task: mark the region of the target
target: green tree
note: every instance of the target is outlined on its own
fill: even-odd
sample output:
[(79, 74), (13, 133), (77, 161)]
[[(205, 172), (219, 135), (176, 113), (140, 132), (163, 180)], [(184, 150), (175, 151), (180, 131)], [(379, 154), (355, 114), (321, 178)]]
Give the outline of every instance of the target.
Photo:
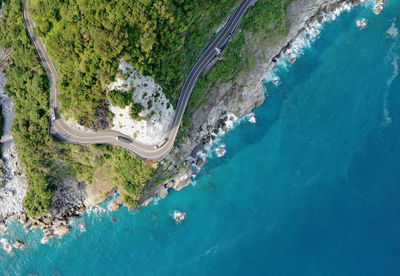
[(132, 96), (133, 92), (131, 91), (127, 92), (115, 90), (112, 90), (107, 92), (107, 96), (112, 105), (120, 107), (120, 108), (124, 108), (129, 105), (132, 101)]

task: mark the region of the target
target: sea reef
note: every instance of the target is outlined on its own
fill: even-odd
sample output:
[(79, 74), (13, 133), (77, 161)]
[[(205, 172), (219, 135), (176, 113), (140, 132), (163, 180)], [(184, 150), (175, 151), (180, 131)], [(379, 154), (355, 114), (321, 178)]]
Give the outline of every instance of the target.
[[(194, 166), (198, 161), (202, 165), (205, 160), (195, 161), (199, 154), (210, 142), (212, 138), (223, 130), (225, 122), (229, 119), (227, 114), (234, 114), (237, 118), (241, 118), (250, 113), (255, 107), (259, 106), (264, 102), (265, 98), (262, 82), (281, 56), (290, 52), (292, 42), (300, 35), (304, 33), (314, 23), (320, 24), (327, 15), (336, 15), (342, 6), (358, 5), (360, 0), (299, 0), (294, 2), (288, 7), (286, 19), (287, 34), (270, 42), (266, 42), (266, 40), (250, 33), (246, 34), (246, 50), (247, 56), (253, 56), (257, 59), (254, 68), (249, 72), (243, 72), (230, 82), (220, 83), (207, 92), (212, 96), (207, 104), (196, 111), (191, 118), (192, 124), (190, 128), (188, 138), (182, 143), (178, 144), (173, 152), (162, 161), (160, 165), (173, 164), (169, 169), (169, 178), (161, 184), (151, 182), (142, 190), (142, 194), (138, 205), (147, 205), (156, 194), (163, 198), (167, 195), (170, 188), (179, 190), (191, 183), (191, 177), (196, 171), (198, 166)], [(290, 63), (295, 62), (295, 56), (290, 57)]]

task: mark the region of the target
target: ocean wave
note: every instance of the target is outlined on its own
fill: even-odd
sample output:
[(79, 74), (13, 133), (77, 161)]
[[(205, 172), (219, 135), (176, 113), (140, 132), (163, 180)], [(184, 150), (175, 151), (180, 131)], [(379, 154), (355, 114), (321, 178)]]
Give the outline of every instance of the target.
[(288, 71), (290, 67), (296, 60), (304, 54), (305, 50), (310, 48), (315, 40), (318, 38), (326, 23), (329, 23), (335, 20), (340, 14), (344, 12), (348, 12), (352, 9), (352, 5), (347, 3), (343, 3), (329, 13), (321, 12), (318, 17), (320, 19), (316, 19), (311, 22), (306, 23), (304, 30), (299, 33), (298, 35), (290, 44), (280, 55), (276, 60), (276, 64), (274, 68), (268, 72), (264, 80), (266, 83), (271, 82), (275, 85), (279, 85), (279, 72), (284, 71)]
[(241, 123), (241, 121), (246, 117), (245, 115), (242, 119), (238, 119), (237, 116), (232, 113), (227, 113), (228, 118), (233, 118), (232, 120), (230, 119), (227, 120), (226, 123), (227, 128), (226, 131), (220, 130), (220, 131), (216, 136), (214, 140), (211, 140), (211, 142), (205, 146), (204, 150), (199, 152), (196, 157), (202, 157), (200, 158), (206, 159), (213, 158), (214, 156), (215, 148), (219, 146), (221, 142), (221, 141), (225, 134), (232, 130)]
[[(383, 122), (383, 126), (388, 126), (392, 121), (392, 119), (390, 115), (390, 111), (388, 105), (389, 90), (386, 90), (384, 94), (383, 101), (382, 109), (383, 111), (383, 116), (384, 120)], [(399, 58), (400, 58), (398, 54), (393, 54), (391, 63), (393, 67), (393, 73), (389, 80), (388, 78), (387, 85), (391, 87), (392, 82), (395, 80), (399, 73), (398, 70), (398, 62)], [(391, 52), (393, 51), (389, 51), (389, 53)]]
[(93, 213), (93, 214), (97, 215), (101, 213), (106, 213), (107, 211), (106, 209), (100, 206), (92, 206), (90, 207), (86, 210), (87, 215), (88, 214), (89, 215)]
[(153, 205), (158, 205), (159, 201), (160, 201), (161, 197), (157, 195), (156, 194), (153, 198), (153, 202), (152, 200)]
[(219, 158), (225, 155), (226, 151), (225, 146), (225, 144), (220, 145), (219, 147), (215, 148), (215, 153), (218, 158)]
[(398, 69), (398, 64), (399, 56), (398, 54), (394, 54), (392, 59), (393, 73), (391, 77), (387, 82), (388, 86), (390, 86), (394, 80), (398, 75), (399, 74)]
[(388, 93), (386, 93), (384, 97), (383, 110), (383, 118), (384, 116), (383, 126), (387, 126), (392, 122), (392, 118), (390, 117), (390, 113), (388, 107), (388, 102), (387, 97), (388, 99)]
[(211, 254), (215, 254), (218, 251), (219, 247), (218, 245), (214, 246), (213, 246), (206, 250), (204, 254), (202, 254), (202, 257), (205, 257)]
[(396, 38), (398, 35), (398, 30), (394, 21), (391, 25), (391, 27), (386, 31), (386, 35), (387, 34), (393, 38)]

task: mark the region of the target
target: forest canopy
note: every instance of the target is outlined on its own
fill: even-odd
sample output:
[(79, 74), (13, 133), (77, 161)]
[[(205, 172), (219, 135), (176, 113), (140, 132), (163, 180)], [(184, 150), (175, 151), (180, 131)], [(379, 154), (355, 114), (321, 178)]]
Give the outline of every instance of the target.
[[(54, 61), (60, 77), (58, 87), (61, 92), (59, 99), (62, 105), (63, 112), (88, 125), (93, 118), (94, 111), (103, 106), (106, 99), (105, 90), (107, 85), (115, 76), (119, 61), (123, 59), (133, 64), (135, 68), (145, 75), (152, 76), (162, 87), (167, 96), (174, 102), (177, 96), (177, 89), (184, 78), (185, 65), (185, 57), (192, 63), (191, 53), (192, 49), (198, 52), (207, 41), (207, 36), (211, 29), (201, 32), (200, 30), (214, 26), (218, 18), (226, 15), (228, 9), (234, 6), (237, 0), (214, 1), (210, 0), (134, 0), (28, 0), (28, 6), (37, 27), (35, 33), (43, 38), (49, 54)], [(184, 49), (185, 40), (195, 37), (204, 39), (196, 43), (195, 39), (186, 45), (192, 47)], [(204, 23), (199, 25), (193, 24), (196, 20)], [(210, 13), (215, 13), (214, 17), (210, 17)]]

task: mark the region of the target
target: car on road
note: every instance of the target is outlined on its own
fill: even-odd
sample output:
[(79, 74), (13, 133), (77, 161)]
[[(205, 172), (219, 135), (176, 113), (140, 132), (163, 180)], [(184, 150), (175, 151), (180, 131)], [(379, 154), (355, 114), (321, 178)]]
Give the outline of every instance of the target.
[(56, 115), (55, 108), (51, 108), (50, 110), (51, 120), (54, 121), (56, 120)]
[(133, 142), (132, 139), (122, 136), (118, 136), (115, 138), (117, 141), (121, 141), (127, 143), (131, 143)]
[(168, 140), (168, 138), (166, 138), (161, 142), (163, 143), (154, 146), (154, 149), (157, 149), (161, 147), (165, 144), (166, 144), (166, 143)]

